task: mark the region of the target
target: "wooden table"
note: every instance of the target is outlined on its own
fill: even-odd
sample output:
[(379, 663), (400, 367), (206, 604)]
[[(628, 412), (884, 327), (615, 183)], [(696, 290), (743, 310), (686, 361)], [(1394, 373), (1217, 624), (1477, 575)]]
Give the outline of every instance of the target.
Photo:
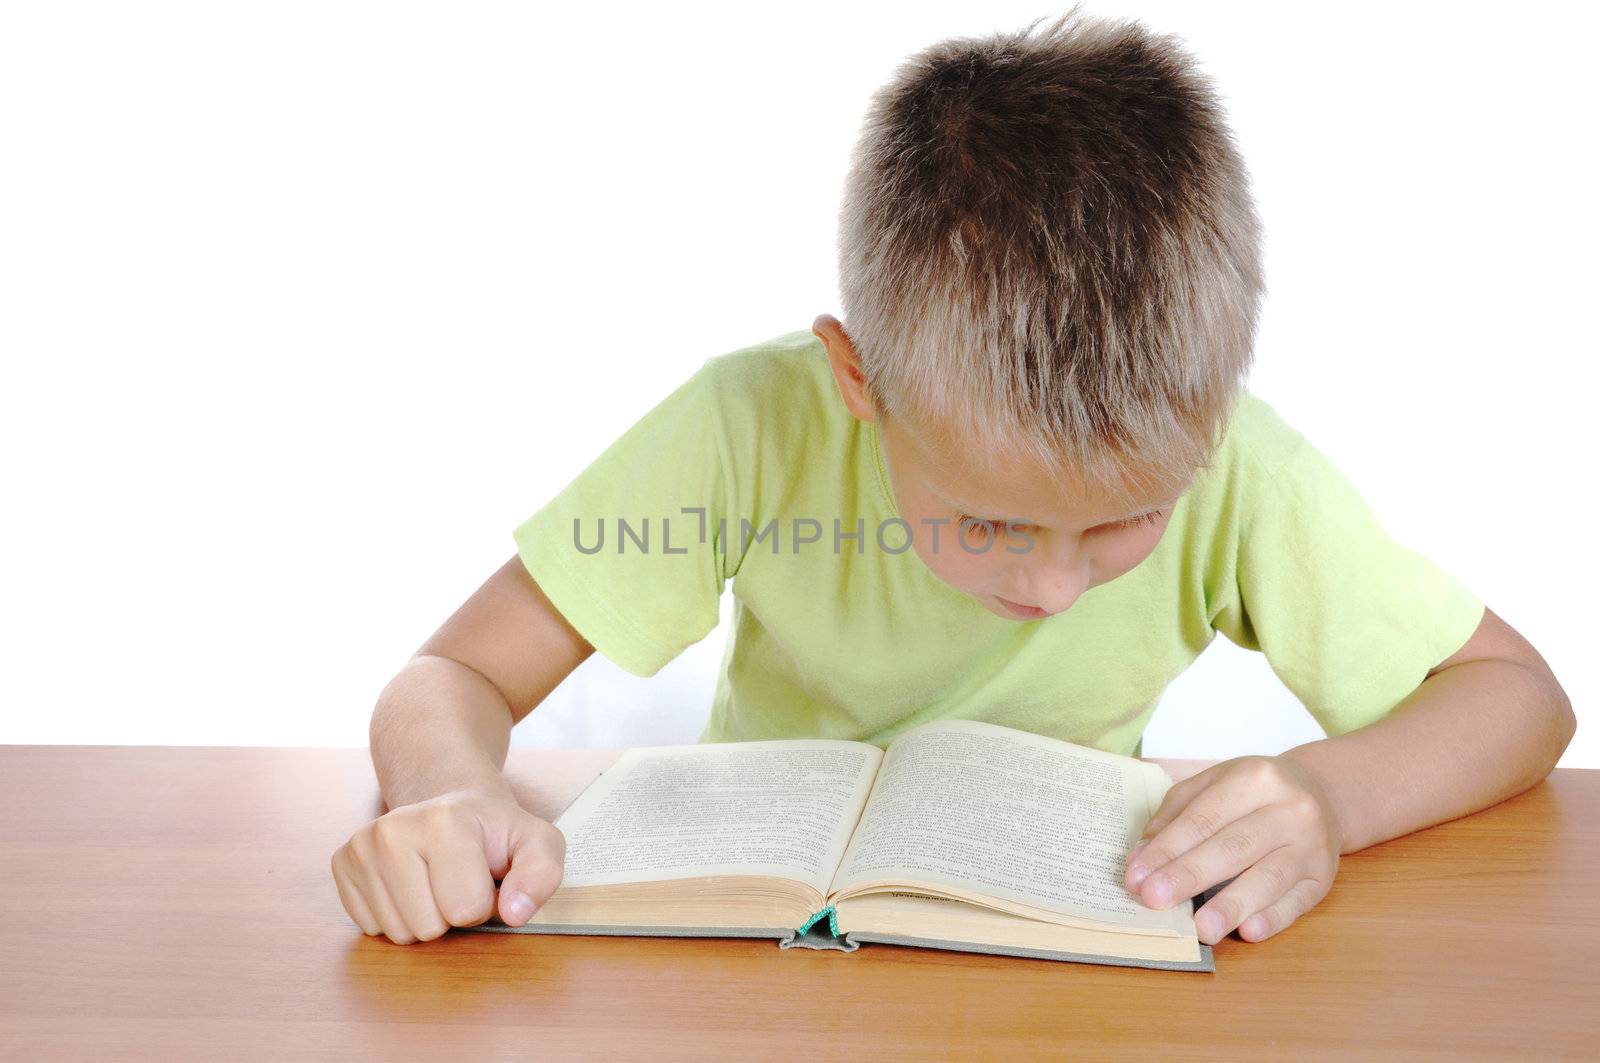
[[(1345, 857), (1330, 896), (1283, 934), (1258, 944), (1231, 937), (1215, 946), (1215, 974), (1126, 969), (866, 944), (856, 954), (780, 949), (771, 940), (560, 937), (457, 932), (411, 947), (363, 936), (342, 911), (328, 865), (334, 849), (382, 808), (364, 749), (0, 747), (0, 1059), (271, 1059), (728, 1058), (880, 1059), (1083, 1054), (1148, 1058), (1463, 1055), (1600, 1057), (1600, 771), (1562, 769), (1530, 791), (1483, 812)], [(514, 750), (507, 768), (529, 810), (551, 819), (617, 752)], [(1180, 778), (1206, 762), (1158, 761)]]

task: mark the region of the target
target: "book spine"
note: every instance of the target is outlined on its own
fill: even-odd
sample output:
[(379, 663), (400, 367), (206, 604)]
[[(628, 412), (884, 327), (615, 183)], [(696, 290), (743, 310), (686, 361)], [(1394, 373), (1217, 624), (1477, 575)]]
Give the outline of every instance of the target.
[(788, 938), (779, 940), (779, 946), (784, 949), (798, 947), (813, 949), (853, 952), (859, 947), (850, 936), (840, 933), (835, 908), (828, 906), (810, 917), (802, 926), (789, 934)]

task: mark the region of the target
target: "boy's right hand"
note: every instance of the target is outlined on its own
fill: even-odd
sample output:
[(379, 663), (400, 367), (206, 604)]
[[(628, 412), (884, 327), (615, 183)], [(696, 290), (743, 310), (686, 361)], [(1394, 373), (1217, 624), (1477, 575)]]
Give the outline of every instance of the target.
[[(509, 926), (522, 926), (562, 882), (566, 842), (558, 828), (526, 811), (508, 796), (475, 790), (460, 790), (394, 809), (358, 830), (332, 857), (332, 869), (342, 903), (353, 921), (368, 935), (383, 934), (398, 945), (433, 940), (453, 926), (469, 926), (484, 922), (496, 911)], [(497, 900), (494, 879), (502, 879)]]

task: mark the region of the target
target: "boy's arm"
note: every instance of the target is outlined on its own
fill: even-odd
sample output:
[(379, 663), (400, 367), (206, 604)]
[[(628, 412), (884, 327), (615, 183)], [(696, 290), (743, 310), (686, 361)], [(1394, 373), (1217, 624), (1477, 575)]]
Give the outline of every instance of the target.
[(1327, 788), (1341, 820), (1345, 853), (1483, 809), (1534, 785), (1549, 774), (1575, 733), (1576, 721), (1571, 702), (1539, 652), (1486, 606), (1479, 628), (1459, 651), (1430, 670), (1423, 682), (1387, 716), (1353, 732), (1296, 746), (1283, 754), (1314, 772)]
[(541, 591), (515, 556), (485, 582), (422, 647), (381, 693), (371, 721), (371, 752), (388, 813), (357, 830), (332, 858), (331, 869), (345, 910), (364, 932), (404, 944), (438, 938), (452, 926), (475, 925), (498, 911), (507, 925), (522, 926), (560, 884), (566, 841), (558, 829), (519, 806), (502, 774), (511, 729), (593, 650)]
[(511, 791), (502, 774), (512, 729), (594, 650), (547, 599), (517, 556), (511, 557), (430, 637), (381, 693), (370, 723), (371, 753), (385, 803), (392, 809), (458, 790), (476, 789), (510, 798)]

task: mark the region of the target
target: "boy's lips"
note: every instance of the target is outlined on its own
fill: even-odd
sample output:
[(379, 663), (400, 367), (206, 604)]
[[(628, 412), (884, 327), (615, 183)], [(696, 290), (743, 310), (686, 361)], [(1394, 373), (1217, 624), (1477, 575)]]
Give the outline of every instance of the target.
[(1041, 619), (1054, 614), (1034, 606), (1021, 604), (999, 596), (995, 596), (997, 601), (1007, 610), (1020, 618), (1033, 619)]

